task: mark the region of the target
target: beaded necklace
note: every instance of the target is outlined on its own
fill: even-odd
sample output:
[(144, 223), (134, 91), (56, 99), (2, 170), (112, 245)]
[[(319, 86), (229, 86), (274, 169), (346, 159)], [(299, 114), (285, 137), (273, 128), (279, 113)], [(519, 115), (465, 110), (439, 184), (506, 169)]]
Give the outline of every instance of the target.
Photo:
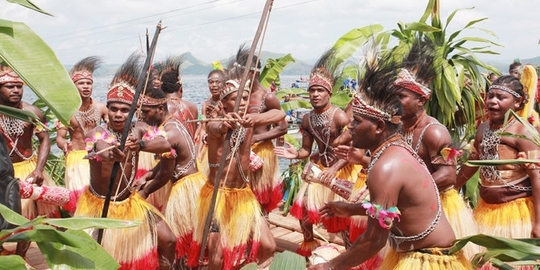
[[(336, 106), (330, 115), (330, 109), (329, 109), (322, 113), (316, 113), (312, 110), (309, 115), (310, 117), (308, 122), (313, 135), (321, 142), (324, 144), (324, 149), (319, 149), (321, 156), (325, 158), (326, 165), (330, 165), (330, 163), (335, 159), (329, 155), (334, 154), (334, 147), (330, 144), (331, 132), (331, 125), (333, 122), (334, 116), (338, 108)], [(330, 116), (328, 119), (328, 114)]]
[(403, 127), (402, 128), (400, 131), (400, 134), (402, 134), (404, 138), (408, 145), (412, 146), (412, 144), (414, 132), (415, 129), (424, 117), (426, 114), (426, 112), (425, 109), (421, 115), (412, 126), (407, 128)]
[(86, 135), (87, 132), (87, 128), (92, 128), (95, 126), (99, 125), (100, 121), (100, 112), (96, 105), (93, 103), (93, 99), (91, 97), (90, 99), (90, 103), (89, 108), (85, 111), (80, 110), (80, 108), (75, 112), (74, 116), (81, 128)]

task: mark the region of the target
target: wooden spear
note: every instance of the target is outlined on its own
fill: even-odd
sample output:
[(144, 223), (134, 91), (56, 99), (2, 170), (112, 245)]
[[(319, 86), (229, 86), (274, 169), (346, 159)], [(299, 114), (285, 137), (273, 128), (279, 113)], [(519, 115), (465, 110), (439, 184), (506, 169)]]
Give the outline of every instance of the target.
[[(150, 72), (150, 68), (156, 48), (158, 37), (162, 29), (161, 21), (157, 24), (155, 33), (151, 44), (150, 49), (147, 54), (145, 62), (143, 66), (143, 70), (139, 77), (139, 82), (135, 91), (133, 103), (131, 105), (129, 113), (127, 118), (127, 122), (124, 128), (120, 144), (119, 149), (122, 150), (124, 149), (127, 138), (131, 124), (131, 120), (135, 113), (141, 91), (147, 87), (147, 83), (149, 76)], [(112, 191), (120, 166), (120, 162), (115, 162), (112, 169), (108, 187), (106, 197), (104, 203), (101, 217), (105, 218), (107, 217), (110, 201), (112, 195)], [(100, 244), (103, 236), (103, 229), (99, 229), (98, 232), (97, 242)]]
[[(207, 239), (214, 214), (215, 206), (217, 195), (219, 189), (224, 168), (230, 146), (230, 142), (232, 131), (228, 130), (225, 140), (222, 152), (219, 168), (217, 172), (210, 204), (203, 230), (203, 234), (200, 253), (199, 256), (199, 264), (202, 264), (207, 243)], [(239, 86), (239, 93), (236, 98), (235, 103), (234, 112), (238, 111), (242, 97), (241, 93), (244, 89), (253, 59), (254, 53), (261, 35), (263, 27), (272, 8), (273, 0), (267, 0), (263, 10), (259, 24), (252, 43), (246, 64)]]

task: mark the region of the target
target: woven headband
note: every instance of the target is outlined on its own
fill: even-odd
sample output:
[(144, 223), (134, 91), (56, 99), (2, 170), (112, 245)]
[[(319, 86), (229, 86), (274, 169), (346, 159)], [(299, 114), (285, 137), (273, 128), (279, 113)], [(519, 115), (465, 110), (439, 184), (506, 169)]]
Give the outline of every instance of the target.
[(377, 120), (381, 120), (395, 124), (399, 124), (401, 121), (401, 116), (394, 116), (375, 107), (370, 105), (358, 95), (355, 95), (352, 101), (352, 105), (353, 115), (366, 117)]
[(75, 72), (71, 78), (73, 82), (77, 82), (79, 80), (84, 79), (88, 79), (92, 81), (93, 83), (93, 77), (92, 72), (86, 70), (83, 70)]
[(9, 70), (0, 71), (0, 84), (11, 83), (24, 83), (22, 80), (13, 70), (9, 69)]
[(509, 93), (515, 97), (517, 98), (522, 96), (521, 95), (515, 91), (507, 87), (500, 85), (491, 85), (488, 90), (488, 92), (492, 89), (498, 89)]
[(332, 84), (329, 80), (325, 78), (320, 74), (315, 74), (313, 73), (310, 78), (309, 84), (308, 85), (308, 89), (312, 87), (313, 86), (320, 86), (324, 88), (330, 93), (332, 93)]
[(416, 81), (414, 77), (407, 69), (403, 68), (399, 73), (394, 85), (404, 88), (416, 93), (425, 98), (429, 99), (431, 95), (431, 91), (429, 88), (422, 84)]
[[(228, 96), (230, 94), (239, 90), (239, 84), (237, 81), (233, 80), (230, 80), (226, 81), (226, 86), (225, 90), (222, 91), (220, 95), (220, 99), (222, 100)], [(249, 91), (250, 89), (249, 87), (251, 83), (250, 80), (247, 80), (244, 87), (244, 90)]]

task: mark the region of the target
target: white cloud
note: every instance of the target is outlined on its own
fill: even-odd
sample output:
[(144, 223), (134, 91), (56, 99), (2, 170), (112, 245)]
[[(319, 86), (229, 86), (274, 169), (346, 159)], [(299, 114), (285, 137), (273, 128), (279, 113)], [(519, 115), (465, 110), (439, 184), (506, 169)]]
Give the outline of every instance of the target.
[[(160, 18), (167, 27), (159, 38), (156, 60), (170, 55), (191, 52), (197, 57), (207, 62), (227, 58), (234, 54), (240, 44), (252, 41), (265, 0), (186, 0), (180, 1), (158, 0), (100, 0), (84, 1), (62, 0), (34, 0), (33, 2), (56, 17), (49, 17), (4, 1), (0, 6), (0, 19), (25, 22), (51, 46), (63, 63), (71, 64), (89, 55), (104, 56), (107, 63), (121, 63), (133, 50), (141, 50), (141, 38), (144, 44), (144, 33), (148, 27), (151, 37)], [(387, 29), (396, 28), (398, 22), (410, 22), (418, 20), (424, 11), (427, 1), (399, 0), (360, 1), (356, 0), (277, 0), (274, 4), (263, 49), (271, 52), (290, 53), (300, 59), (315, 59), (342, 35), (354, 28), (374, 24), (381, 24)], [(462, 9), (451, 22), (450, 31), (458, 30), (471, 20), (487, 17), (486, 21), (479, 23), (477, 27), (492, 30), (499, 38), (491, 38), (505, 47), (494, 49), (502, 54), (491, 58), (506, 62), (514, 58), (528, 58), (540, 55), (538, 27), (540, 20), (535, 14), (540, 8), (540, 1), (524, 0), (520, 1), (494, 0), (441, 0), (441, 14), (443, 22), (454, 9)], [(473, 31), (466, 35), (488, 36), (478, 31)], [(473, 10), (466, 9), (475, 6)]]

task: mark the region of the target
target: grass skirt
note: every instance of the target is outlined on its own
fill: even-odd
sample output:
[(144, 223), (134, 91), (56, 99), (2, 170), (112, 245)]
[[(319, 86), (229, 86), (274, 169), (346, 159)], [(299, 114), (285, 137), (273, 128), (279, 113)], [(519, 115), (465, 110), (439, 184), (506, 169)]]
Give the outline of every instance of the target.
[(197, 217), (196, 211), (197, 201), (202, 187), (206, 181), (206, 177), (201, 172), (197, 172), (180, 179), (173, 184), (169, 197), (163, 211), (165, 218), (174, 234), (177, 238), (176, 246), (177, 258), (181, 258), (186, 257), (191, 243), (194, 226), (194, 221)]
[[(453, 188), (445, 192), (440, 193), (441, 203), (445, 214), (455, 234), (456, 238), (461, 238), (478, 234), (478, 229), (473, 217), (472, 211), (465, 203), (456, 190)], [(464, 256), (468, 259), (472, 259), (473, 256), (481, 251), (480, 246), (470, 242), (463, 248)]]
[[(532, 223), (535, 217), (534, 214), (534, 209), (533, 196), (529, 197), (523, 198), (500, 204), (489, 204), (482, 200), (481, 199), (474, 211), (474, 216), (478, 226), (479, 233), (509, 238), (529, 238), (532, 230)], [(481, 269), (497, 269), (487, 264)], [(531, 269), (531, 267), (523, 267), (517, 269)]]
[[(219, 228), (220, 239), (223, 252), (223, 269), (233, 269), (239, 265), (244, 258), (247, 262), (256, 261), (261, 234), (259, 229), (265, 221), (260, 209), (260, 206), (253, 193), (249, 187), (239, 189), (229, 188), (223, 188), (218, 191), (214, 216), (214, 221)], [(207, 182), (203, 187), (201, 191), (197, 206), (197, 212), (196, 226), (194, 231), (193, 240), (188, 258), (188, 266), (195, 267), (198, 265), (198, 260), (201, 248), (205, 221), (209, 209), (214, 186)], [(248, 251), (247, 258), (245, 256)]]
[[(121, 269), (130, 270), (138, 270), (155, 269), (159, 267), (158, 254), (158, 243), (156, 225), (162, 215), (156, 209), (142, 198), (138, 193), (134, 192), (130, 197), (122, 201), (116, 202), (110, 202), (109, 208), (107, 216), (109, 218), (143, 222), (140, 226), (130, 228), (118, 229), (104, 229), (102, 245), (107, 252), (121, 264)], [(75, 216), (99, 218), (101, 217), (104, 199), (97, 197), (87, 189), (80, 197)], [(97, 229), (91, 229), (88, 234), (97, 237)]]
[[(59, 216), (58, 206), (28, 199), (21, 199), (21, 214), (25, 217), (29, 219), (33, 219), (38, 216), (42, 216), (55, 217)], [(36, 168), (37, 157), (34, 155), (33, 157), (27, 160), (15, 163), (13, 163), (14, 171), (14, 177), (19, 179), (20, 181), (24, 181)], [(56, 183), (51, 179), (49, 175), (44, 172), (44, 178), (43, 185), (50, 186), (56, 186)]]
[[(85, 150), (73, 150), (69, 152), (66, 158), (65, 177), (65, 185), (68, 190), (70, 190), (73, 197), (72, 202), (75, 207), (79, 198), (84, 191), (90, 183), (90, 168), (88, 159), (83, 158), (89, 153)], [(75, 210), (75, 208), (69, 208), (68, 210), (72, 215)]]
[[(345, 200), (328, 188), (320, 184), (304, 182), (299, 191), (290, 212), (295, 217), (300, 220), (303, 219), (304, 211), (307, 211), (309, 223), (316, 224), (322, 223), (328, 232), (335, 233), (347, 229), (349, 225), (349, 221), (348, 218), (341, 218), (337, 217), (322, 219), (321, 218), (318, 211), (326, 202), (333, 201), (343, 201)], [(356, 182), (362, 166), (359, 165), (350, 164), (339, 170), (335, 177), (353, 182)]]
[[(154, 206), (161, 212), (167, 201), (172, 185), (170, 181), (166, 181), (168, 182), (163, 186), (149, 195), (145, 200)], [(140, 151), (139, 154), (138, 167), (136, 175), (136, 179), (140, 178), (150, 170), (155, 167), (158, 162), (155, 158), (155, 154), (148, 152)]]
[(252, 145), (252, 149), (264, 162), (262, 168), (254, 172), (250, 172), (249, 178), (251, 187), (258, 201), (266, 212), (270, 212), (275, 209), (283, 197), (283, 191), (281, 175), (279, 167), (279, 162), (278, 158), (273, 151), (274, 146), (271, 140)]
[(465, 257), (461, 251), (452, 255), (436, 255), (438, 249), (432, 247), (433, 254), (429, 254), (415, 251), (399, 253), (392, 249), (389, 249), (388, 253), (380, 269), (405, 270), (421, 269), (422, 270), (455, 270), (474, 269), (470, 263)]
[(210, 172), (210, 168), (208, 162), (208, 146), (205, 144), (201, 144), (200, 148), (197, 155), (197, 167), (200, 172), (202, 172), (205, 177), (209, 177), (208, 176)]

